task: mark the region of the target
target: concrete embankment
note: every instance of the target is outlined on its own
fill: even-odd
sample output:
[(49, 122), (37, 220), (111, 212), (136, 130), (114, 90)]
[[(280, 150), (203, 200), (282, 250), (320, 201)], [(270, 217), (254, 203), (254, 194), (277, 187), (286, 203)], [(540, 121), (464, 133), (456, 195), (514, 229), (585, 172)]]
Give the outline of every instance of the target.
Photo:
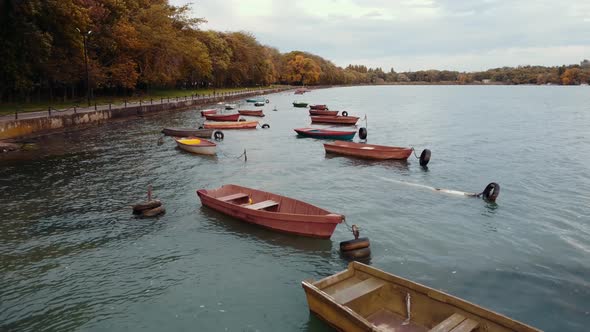
[(15, 140), (19, 138), (42, 135), (65, 130), (76, 129), (97, 124), (114, 119), (120, 119), (147, 115), (161, 112), (187, 109), (223, 101), (233, 101), (253, 96), (281, 92), (290, 88), (276, 88), (264, 90), (241, 92), (224, 95), (218, 95), (214, 97), (204, 97), (175, 101), (144, 104), (138, 104), (114, 107), (108, 106), (103, 106), (97, 110), (91, 109), (45, 112), (33, 117), (28, 117), (24, 119), (17, 119), (0, 121), (0, 140)]

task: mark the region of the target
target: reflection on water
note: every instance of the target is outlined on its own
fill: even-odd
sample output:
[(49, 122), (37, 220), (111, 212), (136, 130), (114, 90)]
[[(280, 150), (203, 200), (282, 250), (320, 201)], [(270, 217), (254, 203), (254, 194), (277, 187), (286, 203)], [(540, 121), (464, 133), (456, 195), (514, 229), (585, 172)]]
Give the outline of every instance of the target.
[[(590, 95), (574, 87), (379, 86), (320, 89), (305, 95), (308, 102), (360, 114), (366, 111), (372, 123), (369, 132), (371, 144), (430, 147), (435, 153), (426, 172), (412, 156), (409, 161), (371, 161), (326, 154), (321, 140), (295, 138), (293, 128), (309, 126), (308, 110), (291, 109), (292, 92), (268, 96), (272, 103), (263, 107), (270, 130), (226, 131), (224, 140), (217, 143), (217, 158), (183, 153), (170, 138), (157, 145), (162, 127), (193, 127), (202, 119), (198, 110), (165, 113), (126, 121), (117, 121), (78, 131), (30, 140), (39, 150), (0, 155), (0, 330), (36, 331), (175, 330), (232, 331), (331, 331), (327, 325), (309, 313), (300, 281), (309, 278), (320, 279), (345, 269), (349, 262), (340, 255), (338, 243), (352, 238), (344, 224), (337, 227), (330, 241), (305, 238), (275, 232), (236, 220), (201, 206), (194, 190), (233, 183), (293, 197), (344, 215), (350, 223), (359, 224), (372, 243), (370, 265), (454, 294), (540, 328), (555, 331), (580, 331), (590, 325), (588, 284), (590, 240), (590, 207), (585, 199), (590, 189), (590, 143), (584, 138), (590, 123), (590, 113), (579, 110), (590, 103)], [(129, 206), (145, 198), (146, 187), (152, 184), (155, 197), (163, 201), (168, 213), (156, 219), (136, 219)], [(497, 204), (458, 195), (441, 194), (431, 188), (451, 188), (477, 193), (492, 180), (503, 186)], [(236, 159), (247, 148), (248, 160)], [(270, 112), (275, 105), (282, 112)], [(502, 140), (485, 139), (500, 136)]]

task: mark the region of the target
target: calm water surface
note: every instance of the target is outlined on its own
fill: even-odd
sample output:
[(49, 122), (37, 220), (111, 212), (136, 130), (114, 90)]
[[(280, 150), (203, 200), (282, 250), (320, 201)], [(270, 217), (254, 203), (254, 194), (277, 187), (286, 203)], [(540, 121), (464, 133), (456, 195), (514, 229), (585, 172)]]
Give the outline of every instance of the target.
[[(481, 86), (403, 86), (395, 87), (358, 87), (317, 90), (300, 97), (289, 93), (268, 96), (271, 102), (265, 109), (270, 130), (228, 131), (215, 159), (179, 152), (170, 138), (161, 146), (156, 145), (162, 126), (194, 126), (200, 117), (197, 110), (163, 114), (132, 121), (115, 122), (75, 133), (53, 135), (40, 140), (40, 151), (0, 160), (0, 331), (330, 331), (329, 327), (309, 313), (300, 281), (307, 278), (322, 278), (347, 267), (338, 252), (338, 242), (352, 238), (344, 225), (338, 226), (331, 240), (316, 240), (280, 234), (236, 221), (201, 206), (194, 190), (232, 183), (254, 187), (307, 201), (347, 216), (347, 221), (362, 226), (362, 234), (372, 239), (371, 265), (445, 291), (548, 331), (585, 331), (590, 322), (590, 89), (586, 87)], [(407, 163), (360, 161), (344, 157), (326, 156), (320, 140), (297, 138), (291, 129), (309, 125), (307, 110), (290, 107), (294, 100), (328, 104), (332, 108), (368, 117), (369, 143), (431, 148), (432, 158), (428, 171), (422, 170), (413, 156)], [(159, 219), (143, 220), (133, 218), (128, 204), (144, 199), (147, 185), (152, 183), (155, 195), (165, 203), (168, 213)], [(481, 200), (437, 193), (416, 184), (478, 193), (492, 180), (503, 186), (497, 204), (488, 204)], [(246, 148), (248, 163), (235, 158)]]

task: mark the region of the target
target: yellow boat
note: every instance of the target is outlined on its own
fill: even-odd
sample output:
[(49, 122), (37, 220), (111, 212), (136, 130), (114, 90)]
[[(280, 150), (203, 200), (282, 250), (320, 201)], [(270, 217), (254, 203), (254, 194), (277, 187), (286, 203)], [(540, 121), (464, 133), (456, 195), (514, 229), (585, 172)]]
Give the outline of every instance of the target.
[(187, 138), (175, 138), (178, 147), (181, 149), (191, 153), (209, 155), (216, 155), (216, 144), (210, 141), (204, 139), (200, 139), (193, 137)]
[(526, 332), (536, 332), (540, 330), (458, 298), (358, 262), (351, 262), (346, 270), (315, 282), (308, 280), (301, 282), (307, 297), (309, 309), (338, 330), (350, 332), (363, 331), (404, 332), (507, 332), (511, 331)]

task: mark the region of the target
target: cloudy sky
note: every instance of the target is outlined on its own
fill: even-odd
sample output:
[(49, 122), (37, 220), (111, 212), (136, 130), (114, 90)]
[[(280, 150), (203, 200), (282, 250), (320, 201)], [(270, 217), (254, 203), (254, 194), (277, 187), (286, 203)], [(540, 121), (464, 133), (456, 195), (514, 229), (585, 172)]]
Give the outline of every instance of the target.
[(297, 50), (307, 51), (331, 60), (337, 65), (362, 64), (387, 70), (392, 67), (397, 71), (428, 69), (446, 69), (468, 71), (504, 66), (513, 66), (529, 64), (554, 65), (578, 63), (585, 58), (590, 58), (590, 0), (169, 0), (174, 5), (190, 3), (194, 17), (204, 17), (209, 22), (201, 28), (225, 31), (245, 30), (253, 33), (261, 43), (276, 47), (282, 52)]

